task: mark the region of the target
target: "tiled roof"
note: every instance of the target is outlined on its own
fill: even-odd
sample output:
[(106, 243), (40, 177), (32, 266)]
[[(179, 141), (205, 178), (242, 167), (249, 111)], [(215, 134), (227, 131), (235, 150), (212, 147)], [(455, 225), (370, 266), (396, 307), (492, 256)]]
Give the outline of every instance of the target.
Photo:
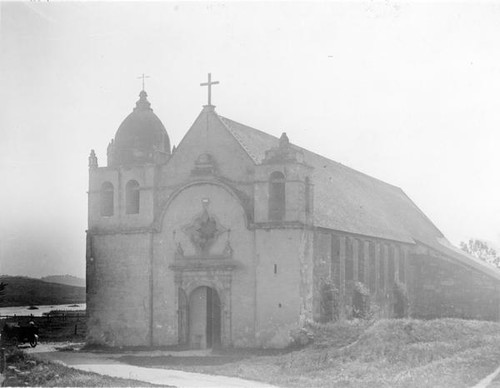
[[(451, 249), (451, 245), (437, 228), (400, 188), (386, 183), (297, 146), (291, 145), (303, 153), (305, 163), (313, 167), (312, 180), (314, 187), (314, 226), (356, 234), (409, 243), (421, 242), (449, 256), (457, 257), (477, 268), (478, 267), (500, 279), (500, 272), (483, 267), (481, 262)], [(264, 160), (266, 150), (278, 146), (279, 139), (262, 131), (249, 127), (218, 115), (223, 124), (257, 165)]]

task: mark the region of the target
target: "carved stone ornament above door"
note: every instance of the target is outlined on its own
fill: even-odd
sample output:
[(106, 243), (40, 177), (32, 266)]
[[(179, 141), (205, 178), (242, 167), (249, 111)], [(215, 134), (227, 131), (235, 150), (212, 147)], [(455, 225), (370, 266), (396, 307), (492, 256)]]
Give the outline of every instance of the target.
[(225, 233), (228, 229), (221, 225), (217, 218), (208, 212), (209, 200), (207, 199), (202, 199), (202, 205), (203, 209), (201, 213), (196, 216), (191, 223), (183, 227), (182, 229), (189, 237), (196, 250), (197, 254), (208, 254), (210, 249), (221, 234)]

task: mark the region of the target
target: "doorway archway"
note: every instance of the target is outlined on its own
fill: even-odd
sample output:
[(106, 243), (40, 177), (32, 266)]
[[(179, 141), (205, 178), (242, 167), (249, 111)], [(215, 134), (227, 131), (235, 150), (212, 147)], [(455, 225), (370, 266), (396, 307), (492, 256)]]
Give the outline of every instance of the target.
[(217, 347), (221, 345), (221, 305), (219, 295), (215, 289), (207, 286), (201, 286), (192, 291), (189, 298), (189, 333), (188, 337), (190, 346), (193, 348), (203, 349)]
[(188, 344), (188, 336), (189, 330), (188, 332), (189, 318), (188, 320), (189, 306), (188, 299), (186, 293), (183, 289), (179, 287), (178, 290), (178, 341), (179, 345), (184, 346)]

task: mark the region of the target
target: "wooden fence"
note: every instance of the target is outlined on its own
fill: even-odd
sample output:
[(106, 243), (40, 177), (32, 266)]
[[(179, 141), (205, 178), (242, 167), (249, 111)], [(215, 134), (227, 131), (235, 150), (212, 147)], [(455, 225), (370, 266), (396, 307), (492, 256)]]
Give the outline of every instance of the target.
[(41, 316), (29, 315), (0, 315), (0, 333), (2, 330), (6, 322), (14, 322), (18, 323), (22, 326), (27, 325), (32, 320), (39, 329), (40, 338), (46, 341), (67, 339), (78, 336), (80, 338), (85, 336), (86, 332), (86, 315), (85, 311), (55, 311)]
[(44, 319), (49, 320), (53, 318), (58, 318), (63, 320), (72, 319), (85, 319), (86, 315), (86, 311), (54, 311), (56, 312), (45, 313), (41, 316), (31, 315), (33, 314), (25, 315), (0, 315), (0, 320), (8, 320), (15, 319), (24, 320), (28, 320), (33, 318), (37, 320)]

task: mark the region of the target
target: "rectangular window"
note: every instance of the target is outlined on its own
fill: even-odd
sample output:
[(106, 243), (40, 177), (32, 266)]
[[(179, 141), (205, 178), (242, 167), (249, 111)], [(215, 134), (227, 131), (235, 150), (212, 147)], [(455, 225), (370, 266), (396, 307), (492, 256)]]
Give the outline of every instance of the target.
[(377, 276), (376, 270), (375, 249), (375, 243), (371, 241), (369, 243), (369, 286), (371, 291), (374, 292), (376, 289), (376, 274)]
[(391, 246), (390, 244), (389, 249), (388, 271), (388, 287), (390, 287), (394, 284), (395, 276), (395, 248), (392, 244)]
[(353, 279), (354, 273), (353, 275), (354, 270), (353, 261), (353, 240), (347, 236), (346, 241), (346, 247), (345, 278), (346, 282), (348, 281), (352, 281)]
[(337, 286), (340, 284), (340, 242), (338, 236), (332, 234), (331, 239), (331, 277), (334, 282)]
[(364, 241), (360, 240), (358, 240), (358, 279), (359, 281), (364, 283), (365, 281), (365, 254), (364, 249), (365, 251)]
[(405, 278), (406, 263), (405, 252), (403, 248), (400, 248), (399, 257), (399, 280), (401, 283), (405, 283), (406, 279)]
[(310, 196), (310, 181), (308, 177), (306, 177), (305, 182), (305, 196), (304, 194), (305, 200), (305, 210), (306, 216), (309, 215), (311, 209), (310, 206), (311, 199)]
[(384, 291), (385, 287), (385, 252), (384, 245), (381, 244), (379, 248), (380, 248), (379, 272), (379, 289)]

